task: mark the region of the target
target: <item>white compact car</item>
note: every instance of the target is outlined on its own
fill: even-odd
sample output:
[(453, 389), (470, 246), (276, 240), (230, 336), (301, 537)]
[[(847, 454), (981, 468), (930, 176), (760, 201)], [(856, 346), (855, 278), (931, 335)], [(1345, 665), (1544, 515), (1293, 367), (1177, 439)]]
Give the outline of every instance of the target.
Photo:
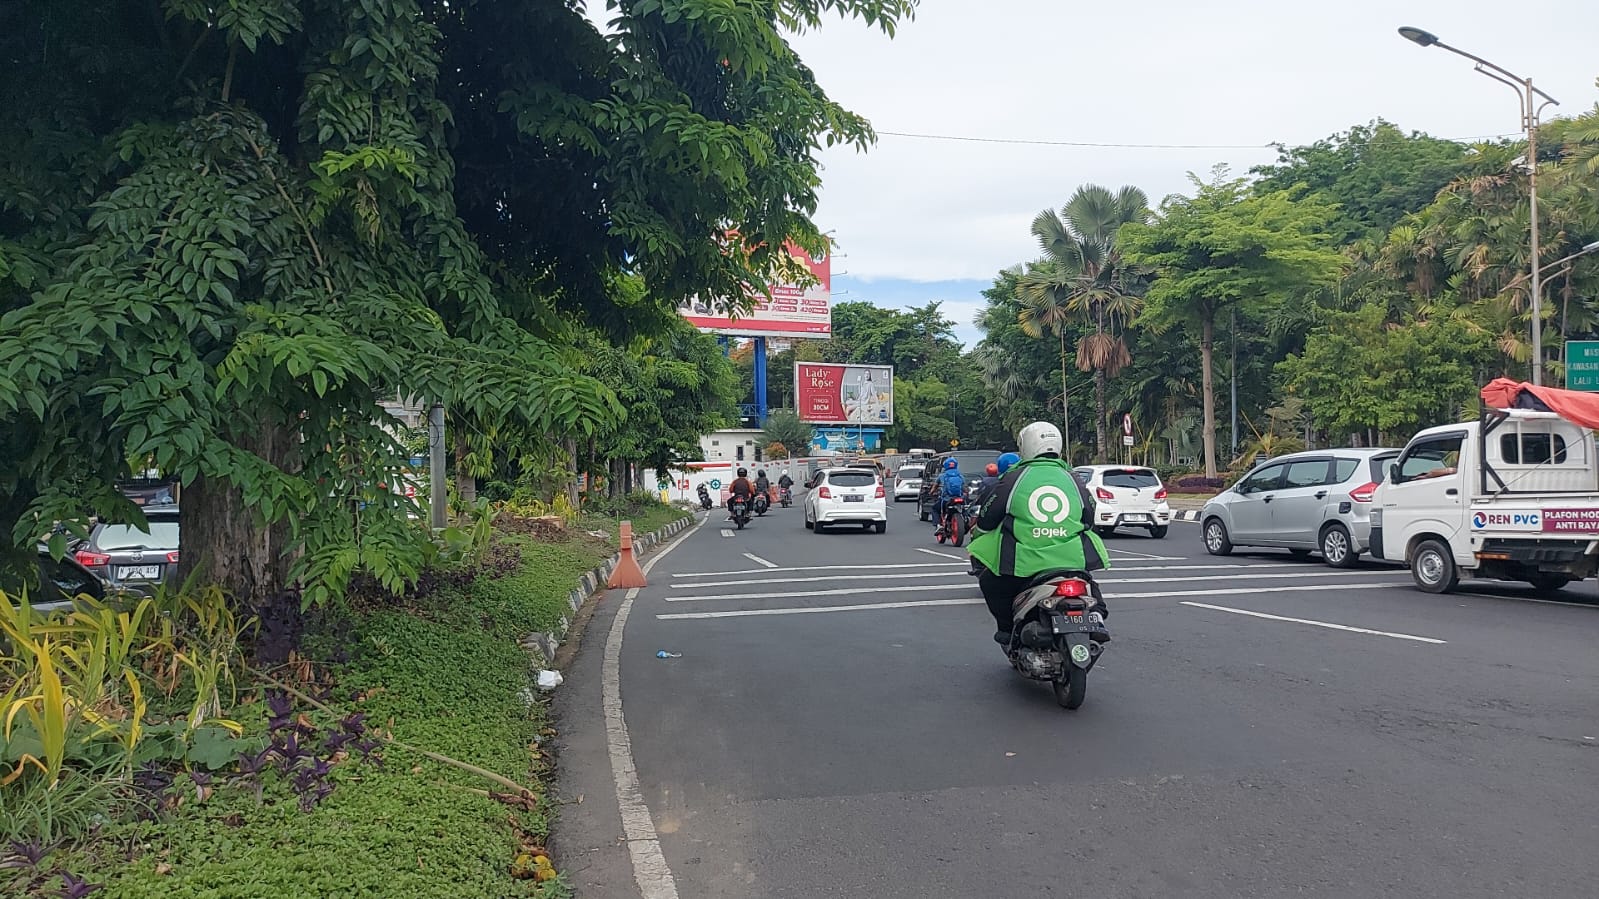
[(1162, 538), (1167, 535), (1171, 514), (1167, 499), (1167, 492), (1155, 471), (1149, 468), (1133, 466), (1096, 465), (1078, 467), (1072, 471), (1096, 502), (1094, 527), (1102, 534), (1108, 534), (1121, 526), (1147, 529), (1152, 537)]
[(907, 500), (915, 501), (918, 497), (922, 482), (922, 463), (905, 465), (899, 468), (896, 474), (894, 488), (894, 502)]
[(816, 473), (804, 501), (805, 526), (820, 535), (828, 525), (859, 525), (866, 529), (874, 529), (879, 534), (885, 533), (887, 522), (886, 490), (873, 471), (856, 468), (825, 468)]

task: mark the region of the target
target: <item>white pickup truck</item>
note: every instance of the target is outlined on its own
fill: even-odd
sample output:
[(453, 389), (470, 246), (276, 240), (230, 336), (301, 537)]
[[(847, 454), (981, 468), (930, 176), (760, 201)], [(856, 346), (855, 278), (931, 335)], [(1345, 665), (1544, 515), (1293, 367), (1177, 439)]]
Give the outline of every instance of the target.
[(1594, 575), (1599, 564), (1599, 470), (1593, 430), (1546, 410), (1516, 408), (1488, 411), (1480, 420), (1426, 429), (1412, 438), (1375, 493), (1371, 518), (1371, 556), (1407, 563), (1419, 590), (1442, 594), (1455, 588), (1462, 577), (1530, 582), (1539, 592), (1550, 592)]

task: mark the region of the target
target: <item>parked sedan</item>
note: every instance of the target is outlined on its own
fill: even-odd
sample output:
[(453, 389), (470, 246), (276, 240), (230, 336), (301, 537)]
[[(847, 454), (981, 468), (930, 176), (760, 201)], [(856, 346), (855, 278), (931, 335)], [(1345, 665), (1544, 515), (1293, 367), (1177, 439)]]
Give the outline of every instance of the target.
[(827, 526), (841, 524), (856, 524), (880, 534), (885, 533), (887, 521), (886, 491), (880, 480), (872, 472), (854, 468), (827, 468), (818, 472), (804, 500), (805, 526), (820, 535)]
[(138, 595), (151, 595), (157, 587), (175, 576), (179, 558), (179, 514), (176, 506), (145, 508), (149, 530), (145, 531), (132, 524), (101, 523), (96, 525), (85, 542), (78, 546), (75, 553), (76, 561), (100, 578), (112, 589)]
[(1208, 553), (1227, 556), (1235, 546), (1284, 547), (1297, 557), (1306, 558), (1317, 551), (1333, 567), (1349, 567), (1369, 548), (1371, 501), (1387, 465), (1398, 457), (1400, 450), (1381, 448), (1353, 448), (1297, 453), (1273, 459), (1256, 468), (1230, 488), (1206, 503), (1201, 514), (1203, 536)]
[(1095, 501), (1094, 526), (1103, 534), (1109, 534), (1120, 526), (1147, 529), (1152, 537), (1161, 538), (1167, 536), (1171, 515), (1166, 489), (1153, 469), (1135, 466), (1094, 465), (1077, 467), (1073, 473)]
[(41, 544), (37, 552), (35, 578), (28, 582), (6, 578), (0, 582), (0, 591), (13, 602), (26, 590), (32, 610), (46, 613), (70, 609), (78, 596), (87, 596), (95, 600), (104, 600), (106, 591), (101, 579), (78, 563), (70, 555), (58, 560), (52, 558), (47, 548)]

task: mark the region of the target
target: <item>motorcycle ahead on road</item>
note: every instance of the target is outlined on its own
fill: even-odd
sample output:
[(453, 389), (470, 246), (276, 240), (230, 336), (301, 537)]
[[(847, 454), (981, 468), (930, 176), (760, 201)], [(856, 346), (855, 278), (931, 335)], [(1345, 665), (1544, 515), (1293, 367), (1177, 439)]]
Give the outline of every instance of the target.
[(948, 542), (953, 546), (960, 547), (969, 530), (971, 523), (965, 497), (958, 496), (945, 499), (944, 505), (938, 529), (935, 532), (935, 537), (940, 544)]
[(1004, 649), (1014, 669), (1029, 679), (1051, 682), (1058, 704), (1067, 709), (1078, 709), (1085, 699), (1088, 673), (1097, 661), (1109, 636), (1099, 612), (1092, 610), (1096, 602), (1088, 576), (1077, 572), (1056, 571), (1039, 575), (1013, 600), (1013, 626)]
[(753, 510), (755, 515), (762, 516), (770, 509), (770, 499), (767, 493), (763, 491), (757, 491), (753, 498)]
[(714, 504), (707, 487), (703, 482), (698, 487), (698, 500), (703, 510), (710, 510)]
[(792, 503), (792, 493), (790, 487), (779, 487), (779, 502), (782, 507), (790, 507)]
[(737, 529), (742, 529), (751, 521), (750, 502), (742, 496), (736, 496), (729, 501), (729, 510)]

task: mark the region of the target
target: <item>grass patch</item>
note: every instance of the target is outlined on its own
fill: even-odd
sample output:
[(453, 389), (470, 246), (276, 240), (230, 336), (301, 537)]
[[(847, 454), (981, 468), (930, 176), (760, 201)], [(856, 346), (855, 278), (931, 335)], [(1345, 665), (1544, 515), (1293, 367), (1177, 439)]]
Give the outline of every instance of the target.
[[(191, 779), (181, 771), (159, 788), (158, 815), (107, 822), (90, 841), (56, 849), (14, 883), (27, 884), (19, 895), (58, 895), (61, 871), (88, 872), (105, 899), (314, 896), (365, 897), (563, 897), (571, 894), (561, 877), (533, 878), (552, 820), (543, 799), (546, 759), (540, 746), (549, 736), (545, 704), (533, 698), (530, 659), (517, 641), (530, 632), (549, 629), (566, 613), (568, 595), (580, 575), (613, 554), (614, 543), (588, 535), (589, 529), (614, 533), (615, 517), (588, 516), (561, 539), (542, 539), (510, 529), (497, 534), (500, 561), (468, 579), (441, 578), (425, 599), (356, 601), (350, 613), (309, 641), (340, 660), (301, 685), (343, 714), (361, 713), (369, 731), (480, 767), (531, 788), (533, 799), (504, 801), (488, 794), (503, 788), (471, 773), (385, 743), (374, 761), (340, 757), (322, 777), (329, 790), (306, 809), (302, 770), (269, 770), (253, 779), (229, 769)], [(292, 733), (319, 747), (340, 728), (338, 718), (297, 701), (291, 714), (273, 713), (258, 686), (242, 685), (247, 700), (230, 710), (254, 748)], [(687, 514), (655, 503), (624, 511), (640, 536)]]

